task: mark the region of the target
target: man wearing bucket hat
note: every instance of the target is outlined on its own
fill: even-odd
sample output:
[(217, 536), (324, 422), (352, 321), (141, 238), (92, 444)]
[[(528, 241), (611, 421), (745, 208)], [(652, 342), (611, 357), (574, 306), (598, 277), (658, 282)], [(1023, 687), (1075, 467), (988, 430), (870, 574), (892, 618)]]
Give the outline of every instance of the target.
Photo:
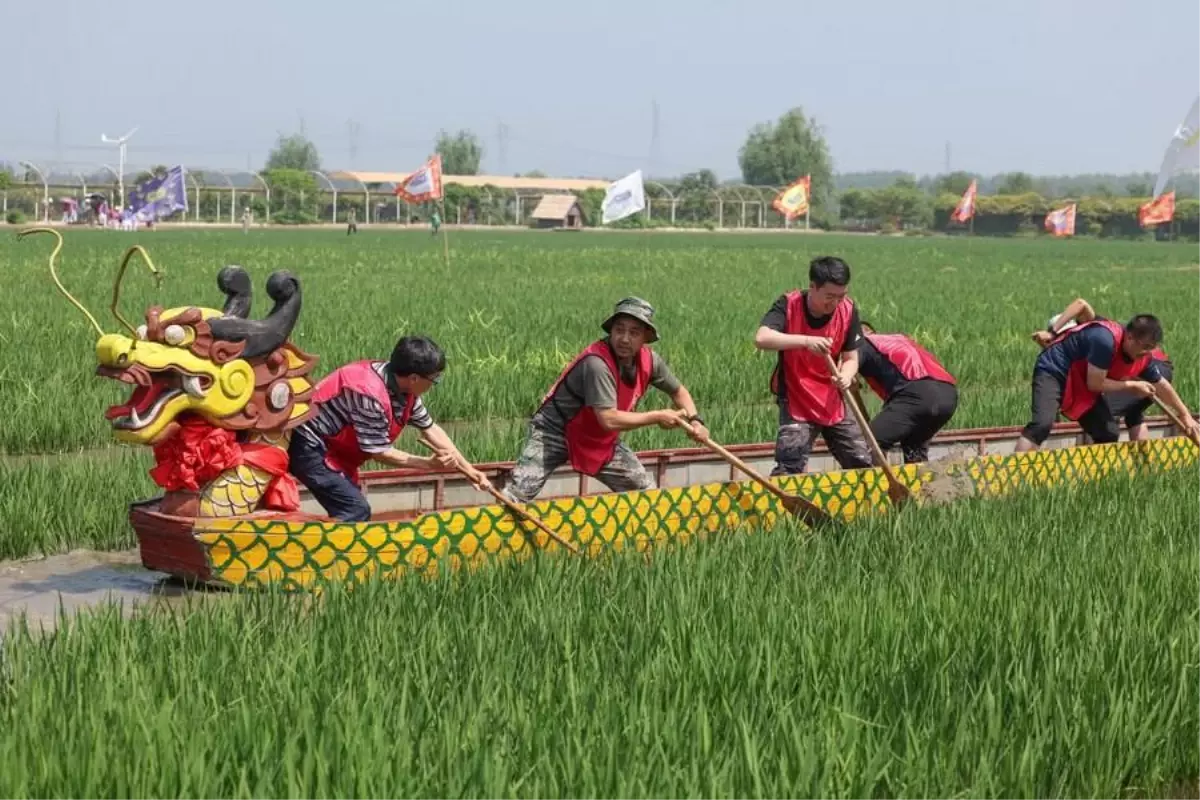
[[(564, 368), (530, 421), (527, 439), (504, 493), (513, 502), (528, 502), (536, 497), (555, 468), (569, 462), (575, 470), (598, 479), (614, 492), (655, 488), (653, 481), (633, 451), (619, 440), (620, 432), (655, 425), (668, 430), (690, 422), (689, 435), (700, 442), (709, 436), (688, 389), (676, 378), (660, 355), (646, 347), (659, 339), (652, 306), (641, 298), (631, 297), (618, 302), (614, 311), (601, 325), (607, 336), (589, 345)], [(635, 407), (651, 386), (669, 395), (677, 409), (637, 412)]]

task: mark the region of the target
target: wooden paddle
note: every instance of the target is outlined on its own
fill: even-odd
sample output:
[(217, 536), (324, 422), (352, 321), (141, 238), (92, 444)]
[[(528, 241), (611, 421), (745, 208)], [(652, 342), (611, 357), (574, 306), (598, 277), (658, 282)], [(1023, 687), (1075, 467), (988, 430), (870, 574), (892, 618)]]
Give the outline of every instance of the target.
[(1188, 428), (1183, 421), (1174, 410), (1170, 408), (1155, 396), (1154, 401), (1166, 414), (1177, 427), (1195, 443), (1200, 447), (1200, 437), (1197, 437), (1194, 433), (1190, 433)]
[[(580, 554), (579, 548), (559, 535), (545, 524), (511, 501), (489, 483), (485, 490), (495, 499), (516, 516), (529, 522), (544, 532), (552, 539), (571, 552), (576, 555)], [(455, 463), (455, 470), (467, 478), (467, 471), (457, 457)], [(422, 445), (431, 450), (436, 452), (436, 448), (423, 436), (419, 440)]]
[[(882, 469), (888, 480), (888, 494), (891, 501), (897, 505), (901, 505), (912, 499), (912, 493), (909, 489), (898, 481), (886, 457), (881, 450), (861, 410), (848, 390), (839, 388), (845, 405), (849, 407), (855, 418), (865, 439), (869, 445), (876, 461)], [(824, 356), (832, 377), (838, 374), (838, 367), (828, 352)]]
[[(703, 442), (704, 446), (750, 477), (779, 499), (787, 511), (799, 517), (811, 527), (830, 523), (834, 521), (825, 511), (802, 497), (785, 492), (724, 447), (709, 439)], [(683, 427), (690, 430), (691, 426), (685, 422)]]

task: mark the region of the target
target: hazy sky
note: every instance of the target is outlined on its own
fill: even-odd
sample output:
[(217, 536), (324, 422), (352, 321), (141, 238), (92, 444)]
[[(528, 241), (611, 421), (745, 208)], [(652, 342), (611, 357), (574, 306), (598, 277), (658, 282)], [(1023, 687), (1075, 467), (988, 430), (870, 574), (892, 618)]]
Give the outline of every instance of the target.
[[(1018, 169), (1040, 174), (1157, 170), (1163, 149), (1200, 89), (1200, 4), (1195, 0), (1011, 0), (991, 3), (924, 0), (861, 3), (710, 0), (706, 11), (697, 0), (461, 0), (457, 2), (212, 0), (160, 3), (0, 0), (0, 28), (8, 76), (0, 103), (0, 161), (61, 159), (85, 167), (117, 158), (99, 139), (141, 126), (129, 146), (129, 164), (184, 163), (194, 167), (259, 168), (278, 133), (305, 127), (329, 169), (351, 166), (350, 119), (359, 123), (355, 169), (410, 171), (430, 152), (437, 128), (471, 128), (485, 140), (484, 171), (610, 176), (648, 167), (653, 99), (659, 104), (659, 173), (672, 175), (708, 166), (724, 178), (738, 175), (737, 153), (749, 128), (798, 105), (823, 125), (838, 171), (901, 169), (921, 173), (942, 172), (948, 140), (953, 168), (991, 173)], [(503, 159), (497, 134), (500, 122), (509, 130)], [(60, 146), (55, 145), (56, 111), (60, 117)]]

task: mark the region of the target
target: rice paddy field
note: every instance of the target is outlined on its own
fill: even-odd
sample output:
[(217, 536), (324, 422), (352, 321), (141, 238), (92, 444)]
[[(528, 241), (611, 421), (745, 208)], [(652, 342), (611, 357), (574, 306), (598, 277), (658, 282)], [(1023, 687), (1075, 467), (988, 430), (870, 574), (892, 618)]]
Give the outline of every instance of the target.
[[(720, 536), (690, 547), (589, 562), (550, 558), (431, 581), (414, 579), (311, 598), (231, 595), (123, 616), (111, 608), (63, 621), (54, 635), (16, 629), (0, 641), (0, 795), (443, 796), (1197, 796), (1200, 642), (1198, 474), (1187, 470), (1138, 481), (1123, 478), (865, 519), (836, 534), (809, 537), (787, 525), (752, 536)], [(166, 278), (159, 291), (143, 270), (127, 275), (121, 308), (135, 324), (149, 304), (221, 306), (216, 271), (240, 263), (253, 275), (257, 318), (266, 314), (265, 279), (275, 268), (299, 274), (305, 303), (292, 341), (320, 357), (318, 376), (359, 357), (386, 358), (399, 335), (425, 332), (446, 348), (450, 366), (426, 405), (474, 462), (515, 459), (528, 417), (567, 360), (593, 339), (617, 299), (636, 294), (655, 304), (662, 340), (655, 345), (690, 389), (718, 442), (771, 441), (776, 415), (767, 384), (775, 356), (754, 351), (757, 322), (781, 292), (806, 285), (809, 259), (837, 254), (853, 265), (852, 295), (879, 331), (905, 331), (933, 350), (959, 379), (962, 397), (952, 428), (1025, 423), (1035, 348), (1028, 335), (1078, 295), (1111, 319), (1146, 311), (1162, 318), (1180, 392), (1193, 409), (1200, 398), (1200, 268), (1194, 244), (782, 235), (451, 232), (451, 265), (427, 233), (164, 231), (146, 235), (70, 231), (58, 270), (65, 285), (112, 331), (111, 281), (124, 248), (144, 244)], [(113, 446), (102, 413), (126, 388), (94, 376), (94, 330), (54, 289), (45, 266), (51, 240), (0, 241), (0, 558), (133, 546), (125, 504), (154, 493), (148, 453)], [(654, 429), (626, 435), (634, 448), (685, 446), (683, 435)]]

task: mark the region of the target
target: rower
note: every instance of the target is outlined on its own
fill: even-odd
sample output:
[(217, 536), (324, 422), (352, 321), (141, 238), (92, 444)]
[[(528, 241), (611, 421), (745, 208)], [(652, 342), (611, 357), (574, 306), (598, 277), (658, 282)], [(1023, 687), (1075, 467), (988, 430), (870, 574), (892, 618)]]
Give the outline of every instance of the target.
[(1047, 329), (1051, 338), (1036, 361), (1032, 381), (1032, 419), (1024, 428), (1016, 446), (1016, 453), (1036, 450), (1047, 439), (1058, 412), (1079, 424), (1095, 443), (1110, 443), (1119, 440), (1119, 428), (1107, 400), (1107, 395), (1126, 391), (1141, 399), (1157, 398), (1176, 411), (1188, 429), (1185, 433), (1195, 436), (1200, 428), (1154, 361), (1153, 353), (1162, 340), (1162, 326), (1157, 317), (1139, 313), (1123, 326), (1111, 320), (1097, 318), (1059, 330), (1054, 322)]
[[(434, 422), (420, 397), (440, 382), (446, 363), (444, 352), (430, 338), (406, 335), (397, 342), (388, 361), (360, 360), (340, 367), (317, 384), (312, 398), (318, 414), (295, 429), (289, 445), (290, 472), (298, 478), (334, 520), (360, 522), (370, 520), (371, 508), (360, 488), (359, 467), (371, 458), (392, 466), (410, 469), (453, 468), (463, 458), (444, 430)], [(403, 429), (410, 424), (422, 431), (435, 453), (429, 457), (416, 456), (391, 447)], [(488, 478), (472, 466), (465, 467), (468, 479), (481, 490), (489, 486)]]
[(955, 379), (932, 354), (907, 335), (896, 333), (879, 335), (867, 321), (861, 321), (864, 339), (859, 351), (859, 374), (885, 405), (870, 423), (871, 430), (882, 451), (886, 452), (897, 444), (901, 446), (905, 464), (928, 461), (929, 442), (950, 420), (957, 408), (958, 394)]
[[(620, 432), (656, 425), (664, 429), (683, 427), (694, 440), (704, 442), (709, 434), (687, 388), (675, 377), (662, 357), (647, 346), (659, 339), (652, 306), (641, 298), (632, 297), (621, 300), (601, 326), (607, 336), (589, 345), (564, 368), (529, 423), (527, 439), (503, 494), (513, 502), (529, 502), (540, 493), (552, 471), (568, 461), (577, 472), (597, 478), (613, 492), (652, 489), (655, 484), (634, 452), (620, 440)], [(651, 386), (669, 395), (676, 409), (638, 412), (635, 407)]]
[[(1145, 411), (1154, 403), (1152, 398), (1143, 397), (1128, 391), (1110, 393), (1105, 399), (1115, 420), (1123, 418), (1129, 433), (1129, 441), (1141, 441), (1149, 438), (1149, 430), (1144, 418)], [(1085, 299), (1077, 297), (1059, 314), (1049, 320), (1047, 329), (1034, 332), (1031, 337), (1044, 350), (1054, 338), (1050, 331), (1054, 329), (1062, 333), (1081, 323), (1101, 319)], [(1152, 362), (1167, 381), (1173, 380), (1173, 365), (1164, 351), (1157, 347), (1151, 351)]]
[[(858, 349), (862, 340), (857, 307), (847, 295), (851, 267), (839, 257), (820, 257), (809, 263), (809, 289), (790, 291), (779, 296), (760, 322), (754, 341), (758, 350), (777, 351), (779, 355), (770, 383), (779, 408), (779, 427), (775, 450), (776, 464), (771, 475), (804, 473), (816, 435), (821, 435), (843, 470), (872, 466), (871, 454), (856, 419), (847, 416), (840, 389), (849, 389), (859, 367)], [(830, 375), (825, 356), (842, 359), (837, 375)]]

